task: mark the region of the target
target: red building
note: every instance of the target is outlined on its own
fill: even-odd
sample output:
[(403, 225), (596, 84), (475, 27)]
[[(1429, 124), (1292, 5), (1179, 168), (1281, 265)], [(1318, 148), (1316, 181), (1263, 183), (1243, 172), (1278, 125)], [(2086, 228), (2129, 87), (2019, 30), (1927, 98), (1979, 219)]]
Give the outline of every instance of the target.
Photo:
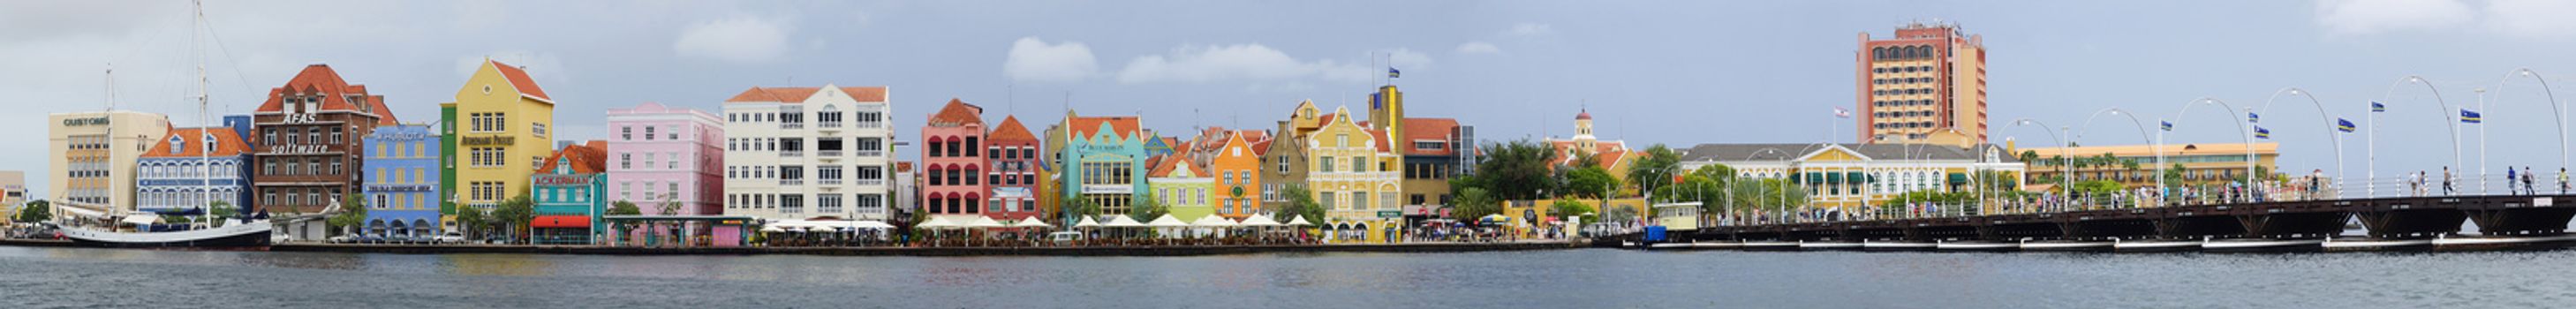
[(989, 210), (985, 199), (990, 195), (983, 172), (990, 170), (984, 152), (985, 125), (980, 119), (982, 108), (953, 98), (937, 112), (931, 114), (921, 132), (923, 144), (921, 158), (924, 182), (921, 187), (923, 210), (934, 216), (981, 215)]
[(363, 141), (376, 127), (396, 124), (397, 120), (384, 103), (384, 97), (368, 93), (366, 86), (348, 84), (327, 65), (315, 64), (305, 68), (283, 86), (274, 88), (253, 114), (255, 133), (249, 139), (254, 148), (252, 158), (253, 200), (249, 208), (256, 212), (285, 213), (317, 213), (336, 203), (346, 195), (360, 193), (364, 176)]
[(1040, 158), (1040, 141), (1015, 117), (1006, 117), (1002, 123), (991, 130), (987, 135), (986, 157), (990, 170), (986, 181), (991, 193), (986, 205), (992, 205), (985, 214), (999, 220), (1016, 220), (1044, 215), (1037, 202), (1038, 178), (1037, 170)]

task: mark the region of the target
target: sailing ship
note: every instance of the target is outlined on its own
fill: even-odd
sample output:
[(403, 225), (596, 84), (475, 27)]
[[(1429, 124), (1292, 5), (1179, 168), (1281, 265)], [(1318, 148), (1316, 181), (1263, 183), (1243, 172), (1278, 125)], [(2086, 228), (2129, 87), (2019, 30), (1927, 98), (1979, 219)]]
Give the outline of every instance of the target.
[[(174, 215), (193, 215), (206, 221), (187, 224), (162, 224), (162, 213), (132, 212), (106, 220), (74, 220), (87, 223), (60, 227), (61, 234), (79, 246), (127, 248), (184, 248), (265, 250), (272, 242), (273, 225), (263, 216), (215, 220), (214, 214), (208, 213), (207, 205), (201, 203), (194, 208)], [(95, 218), (110, 218), (111, 213), (98, 211), (118, 209), (112, 205), (94, 205), (67, 201), (52, 203), (57, 210)], [(200, 56), (197, 68), (199, 119), (204, 124), (208, 97), (204, 64)], [(211, 185), (213, 171), (206, 151), (199, 151), (198, 171), (208, 181), (200, 183)], [(202, 3), (196, 3), (193, 12), (195, 22), (191, 27), (204, 25)], [(202, 200), (213, 200), (211, 190), (200, 190)], [(106, 105), (111, 112), (115, 109), (112, 89)], [(109, 126), (108, 136), (114, 136), (114, 126)]]

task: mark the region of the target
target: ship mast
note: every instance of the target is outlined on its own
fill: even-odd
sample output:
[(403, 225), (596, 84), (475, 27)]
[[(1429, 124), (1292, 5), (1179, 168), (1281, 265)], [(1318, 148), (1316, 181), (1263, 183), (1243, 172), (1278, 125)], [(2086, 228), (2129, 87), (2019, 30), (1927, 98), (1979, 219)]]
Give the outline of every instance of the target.
[(195, 206), (199, 209), (199, 219), (212, 225), (214, 215), (210, 207), (213, 200), (213, 179), (210, 155), (215, 145), (206, 117), (209, 93), (201, 41), (197, 37), (195, 28), (205, 23), (201, 1), (192, 1), (193, 16), (191, 41), (192, 45), (191, 51), (196, 61), (196, 68), (198, 92), (198, 120), (201, 126), (198, 130), (198, 140), (192, 144), (197, 144), (200, 157), (196, 162), (201, 173), (201, 179), (197, 190), (200, 196)]

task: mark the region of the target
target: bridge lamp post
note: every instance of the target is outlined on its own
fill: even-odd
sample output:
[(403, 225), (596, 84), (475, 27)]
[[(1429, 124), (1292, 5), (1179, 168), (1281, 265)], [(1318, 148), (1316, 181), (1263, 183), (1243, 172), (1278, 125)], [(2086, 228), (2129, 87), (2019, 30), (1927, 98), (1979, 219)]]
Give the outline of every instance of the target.
[[(2059, 132), (2047, 132), (2054, 142), (2060, 146), (2059, 156), (2061, 160), (2060, 166), (2061, 190), (2066, 196), (2061, 198), (2072, 197), (2073, 193), (2071, 185), (2071, 162), (2073, 158), (2070, 152), (2072, 145), (2066, 143), (2059, 133), (2068, 130), (2064, 127), (2059, 127)], [(2030, 126), (2035, 125), (2040, 127), (2045, 131), (2047, 124), (2028, 118), (2021, 118), (2014, 122), (2014, 126)]]
[[(2462, 165), (2457, 121), (2445, 111), (2439, 110), (2449, 107), (2444, 99), (2440, 96), (2439, 90), (2422, 77), (2411, 75), (2392, 83), (2388, 90), (2383, 93), (2383, 103), (2403, 84), (2416, 84), (2422, 86), (2433, 94), (2437, 104), (2437, 108), (2433, 110), (2437, 115), (2442, 115), (2442, 120), (2452, 132), (2450, 136), (2453, 147), (2454, 166)], [(2370, 168), (2371, 177), (2375, 182), (2375, 164), (2376, 160), (2375, 149), (2376, 118), (2377, 108), (2373, 109), (2372, 122), (2373, 127), (2366, 141), (2367, 155), (2366, 165)], [(2371, 186), (2371, 190), (2374, 196), (2376, 186)], [(2442, 181), (2450, 181), (2449, 176)]]
[[(2569, 165), (2568, 129), (2564, 120), (2565, 114), (2562, 105), (2565, 104), (2554, 97), (2554, 90), (2548, 85), (2547, 80), (2533, 70), (2526, 68), (2521, 68), (2507, 74), (2499, 83), (2497, 90), (2499, 100), (2504, 88), (2510, 85), (2509, 81), (2516, 77), (2528, 77), (2540, 83), (2543, 92), (2553, 112), (2552, 116), (2557, 126), (2557, 133), (2560, 145), (2559, 149), (2562, 169)], [(2484, 126), (2481, 126), (2482, 144), (2482, 165), (2485, 161), (2484, 156)], [(2484, 100), (2481, 100), (2481, 109), (2484, 108)]]
[[(2246, 154), (2245, 159), (2248, 180), (2254, 179), (2254, 171), (2258, 161), (2253, 150), (2253, 129), (2242, 122), (2229, 121), (2238, 126), (2244, 135)], [(2168, 163), (2166, 153), (2163, 149), (2165, 131), (2159, 131), (2156, 146), (2158, 172), (2157, 176), (2160, 190), (2166, 185), (2163, 176), (2170, 163)], [(2192, 107), (2204, 105), (2215, 105), (2230, 111), (2237, 110), (2233, 107), (2218, 99), (2203, 97), (2186, 104), (2172, 119), (2179, 120), (2182, 115), (2186, 115)], [(2249, 180), (2248, 185), (2253, 184)]]
[[(2342, 138), (2339, 129), (2339, 125), (2330, 118), (2320, 102), (2310, 93), (2296, 87), (2286, 87), (2277, 91), (2264, 102), (2262, 106), (2257, 108), (2264, 113), (2268, 113), (2274, 101), (2284, 95), (2292, 95), (2307, 98), (2312, 104), (2321, 120), (2335, 149), (2337, 167), (2338, 171), (2336, 176), (2338, 180), (2333, 186), (2339, 189), (2343, 186), (2341, 179), (2347, 172), (2343, 151)], [(2341, 191), (2337, 189), (2337, 195), (2341, 196)]]
[(2104, 115), (2118, 115), (2128, 118), (2141, 136), (2143, 142), (2154, 142), (2149, 136), (2149, 132), (2139, 119), (2134, 114), (2119, 108), (2106, 108), (2095, 113), (2091, 116), (2087, 118), (2086, 122), (2076, 130), (2072, 137), (2072, 140), (2082, 140), (2084, 135), (2085, 130), (2089, 130), (2093, 121)]

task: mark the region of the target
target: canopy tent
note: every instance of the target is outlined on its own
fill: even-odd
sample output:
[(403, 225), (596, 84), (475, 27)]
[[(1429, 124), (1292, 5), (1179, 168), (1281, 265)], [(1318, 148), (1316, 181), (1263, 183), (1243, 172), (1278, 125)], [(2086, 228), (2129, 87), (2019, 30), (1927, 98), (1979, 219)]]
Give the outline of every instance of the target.
[(1147, 223), (1146, 226), (1158, 228), (1165, 228), (1188, 227), (1191, 225), (1166, 214)]
[(145, 225), (162, 223), (161, 217), (157, 215), (139, 214), (134, 215), (129, 215), (123, 218), (120, 222), (122, 223), (136, 225)]
[(767, 232), (774, 233), (785, 232), (784, 228), (774, 225), (770, 226), (766, 226), (761, 229), (762, 232)]
[(958, 224), (948, 220), (944, 217), (933, 217), (933, 218), (925, 222), (916, 225), (913, 227), (920, 229), (946, 229), (959, 228)]
[(890, 229), (895, 227), (891, 225), (880, 221), (857, 221), (852, 223), (852, 226), (856, 228), (873, 229)]
[(1314, 225), (1301, 216), (1297, 216), (1292, 218), (1290, 222), (1286, 223), (1286, 225), (1293, 226), (1309, 226)]
[(1047, 228), (1052, 227), (1052, 225), (1047, 224), (1038, 217), (1034, 216), (1030, 216), (1011, 225), (1014, 227), (1024, 227)]
[(982, 229), (1004, 227), (1006, 226), (988, 217), (981, 216), (977, 216), (973, 219), (960, 225), (960, 227)]
[(1198, 227), (1231, 227), (1240, 226), (1235, 222), (1219, 216), (1210, 215), (1201, 217), (1201, 218), (1190, 223), (1191, 226)]
[(1239, 223), (1240, 226), (1259, 227), (1263, 227), (1278, 226), (1283, 225), (1267, 215), (1261, 214), (1255, 214)]
[(1079, 219), (1081, 220), (1073, 226), (1078, 228), (1099, 227), (1103, 226), (1103, 225), (1090, 216), (1086, 216)]
[(812, 232), (833, 232), (834, 228), (833, 227), (818, 225), (812, 226), (807, 226), (805, 231)]
[(1129, 217), (1121, 215), (1122, 216), (1112, 216), (1108, 223), (1100, 224), (1105, 227), (1121, 228), (1140, 227), (1145, 227), (1145, 224), (1140, 223)]

